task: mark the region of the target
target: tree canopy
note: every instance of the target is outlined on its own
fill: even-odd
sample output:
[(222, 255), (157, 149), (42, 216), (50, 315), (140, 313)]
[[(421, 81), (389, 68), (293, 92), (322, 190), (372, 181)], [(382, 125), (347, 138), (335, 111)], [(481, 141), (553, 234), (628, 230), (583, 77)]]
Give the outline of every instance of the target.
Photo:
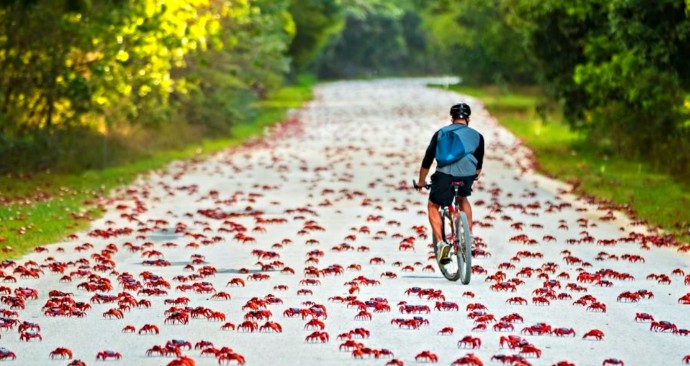
[(539, 84), (548, 96), (562, 105), (566, 118), (598, 145), (613, 152), (647, 159), (676, 172), (690, 171), (690, 0), (577, 0), (267, 0), (0, 0), (0, 171), (21, 167), (38, 169), (54, 166), (63, 156), (49, 152), (60, 145), (72, 152), (85, 141), (84, 134), (109, 139), (123, 131), (170, 126), (187, 126), (203, 136), (227, 135), (234, 125), (251, 120), (255, 103), (301, 73), (311, 73), (325, 79), (454, 73), (468, 83)]
[[(19, 166), (40, 168), (54, 166), (61, 155), (48, 153), (78, 131), (88, 134), (110, 134), (116, 127), (161, 125), (186, 116), (189, 121), (215, 130), (226, 130), (244, 114), (240, 109), (250, 100), (262, 97), (270, 89), (280, 85), (283, 76), (289, 69), (288, 48), (296, 29), (286, 1), (260, 0), (118, 0), (93, 2), (84, 0), (5, 0), (0, 3), (0, 123), (0, 170)], [(27, 157), (27, 161), (16, 161), (21, 156)], [(67, 150), (77, 147), (68, 143)]]
[(562, 103), (566, 116), (573, 126), (584, 130), (592, 141), (613, 152), (648, 160), (661, 168), (683, 175), (690, 174), (690, 85), (688, 60), (690, 56), (690, 8), (687, 1), (663, 0), (652, 2), (633, 0), (584, 0), (575, 2), (555, 0), (507, 0), (515, 11), (508, 16), (515, 28), (520, 30), (530, 53), (534, 58), (541, 83), (551, 95)]

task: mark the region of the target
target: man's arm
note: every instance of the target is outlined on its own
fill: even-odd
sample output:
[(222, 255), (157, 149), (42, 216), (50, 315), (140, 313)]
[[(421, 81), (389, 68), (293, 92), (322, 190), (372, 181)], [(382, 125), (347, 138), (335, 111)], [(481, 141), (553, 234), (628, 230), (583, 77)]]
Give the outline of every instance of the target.
[(473, 154), (477, 160), (477, 170), (476, 174), (478, 178), (481, 173), (483, 166), (483, 161), (485, 150), (485, 145), (483, 136), (480, 133), (480, 140), (479, 144), (477, 148)]
[(426, 185), (426, 178), (429, 172), (429, 169), (421, 167), (420, 168), (419, 174), (418, 178), (417, 183), (419, 186), (423, 186)]
[(426, 178), (429, 172), (431, 166), (435, 157), (436, 146), (437, 144), (438, 130), (432, 137), (430, 142), (427, 148), (420, 168), (419, 173), (417, 184), (421, 186), (426, 185)]

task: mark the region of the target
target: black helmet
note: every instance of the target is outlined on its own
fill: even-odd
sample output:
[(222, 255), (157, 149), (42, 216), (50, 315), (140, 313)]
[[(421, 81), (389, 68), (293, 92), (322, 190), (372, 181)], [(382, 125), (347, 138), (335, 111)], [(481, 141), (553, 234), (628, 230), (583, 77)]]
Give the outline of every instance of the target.
[(468, 104), (464, 103), (460, 103), (453, 105), (450, 109), (450, 115), (451, 115), (453, 119), (468, 119), (471, 114), (471, 110)]

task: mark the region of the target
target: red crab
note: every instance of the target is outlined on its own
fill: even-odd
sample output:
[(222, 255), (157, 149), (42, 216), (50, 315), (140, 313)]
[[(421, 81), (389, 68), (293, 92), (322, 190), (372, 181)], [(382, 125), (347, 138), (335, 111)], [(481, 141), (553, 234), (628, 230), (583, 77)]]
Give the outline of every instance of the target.
[(516, 313), (511, 313), (500, 318), (500, 322), (507, 323), (515, 323), (520, 322), (518, 323), (523, 323), (524, 321), (523, 317)]
[(313, 319), (311, 320), (305, 324), (304, 329), (307, 330), (313, 330), (317, 329), (318, 330), (323, 330), (325, 327), (325, 323), (317, 319)]
[(329, 340), (329, 336), (327, 332), (325, 332), (315, 331), (306, 337), (306, 341), (311, 343), (315, 342), (322, 343), (327, 343)]
[(372, 314), (366, 311), (361, 311), (355, 316), (355, 320), (371, 320), (372, 318)]
[(514, 330), (514, 326), (513, 325), (509, 323), (499, 322), (493, 326), (494, 331), (512, 331)]
[(109, 350), (105, 350), (107, 351), (102, 351), (97, 353), (96, 358), (97, 360), (101, 360), (105, 361), (109, 358), (113, 358), (117, 360), (118, 360), (123, 356), (118, 352), (111, 351)]
[(602, 366), (611, 365), (617, 365), (624, 366), (624, 362), (621, 360), (613, 358), (608, 358), (610, 359), (605, 359), (602, 364)]
[(521, 337), (513, 335), (510, 335), (506, 336), (501, 336), (499, 339), (499, 343), (502, 348), (507, 346), (508, 348), (513, 349), (529, 344), (526, 340)]
[(221, 327), (221, 330), (235, 330), (236, 328), (235, 324), (234, 324), (230, 322), (226, 322), (228, 323), (224, 323)]
[(255, 332), (258, 328), (258, 324), (254, 321), (247, 320), (237, 326), (238, 331), (251, 332)]
[(469, 335), (464, 337), (457, 342), (457, 346), (460, 348), (471, 348), (473, 349), (480, 348), (482, 343), (480, 338), (471, 336), (470, 337)]
[(437, 332), (437, 334), (444, 335), (452, 335), (454, 332), (454, 328), (452, 327), (445, 327), (443, 328)]
[(243, 279), (239, 278), (232, 278), (227, 284), (227, 286), (238, 286), (245, 287), (245, 283)]
[(429, 351), (422, 351), (415, 356), (415, 361), (419, 362), (422, 361), (437, 363), (438, 361), (438, 356), (435, 354)]
[(24, 341), (28, 342), (33, 339), (37, 339), (41, 341), (42, 341), (42, 337), (38, 332), (34, 331), (25, 331), (20, 334), (20, 341)]
[(539, 323), (532, 326), (530, 326), (523, 328), (521, 332), (524, 334), (526, 333), (532, 335), (536, 334), (538, 335), (542, 335), (548, 333), (550, 333), (551, 329), (552, 329), (550, 325), (543, 323)]
[(72, 359), (73, 357), (73, 353), (70, 349), (63, 347), (57, 347), (56, 349), (52, 351), (49, 355), (51, 359), (59, 358), (62, 359)]
[(605, 313), (606, 311), (606, 305), (602, 303), (598, 302), (595, 302), (587, 307), (587, 310), (590, 311), (597, 312), (601, 312)]
[(556, 328), (551, 331), (551, 335), (552, 334), (559, 337), (573, 335), (571, 336), (575, 337), (575, 331), (571, 328)]
[(584, 334), (582, 338), (584, 339), (587, 338), (592, 337), (598, 340), (602, 340), (604, 336), (604, 332), (598, 329), (593, 329)]
[(519, 353), (522, 355), (529, 356), (533, 356), (537, 358), (540, 358), (542, 351), (538, 348), (532, 345), (528, 344), (528, 345), (523, 346)]
[(156, 325), (152, 324), (146, 324), (140, 328), (138, 332), (138, 334), (159, 334), (159, 329)]
[(483, 362), (478, 357), (471, 353), (468, 353), (468, 354), (462, 357), (457, 359), (452, 363), (451, 362), (451, 366), (483, 366)]
[(626, 291), (618, 295), (617, 300), (619, 302), (637, 302), (641, 299), (641, 295), (635, 292), (632, 292)]
[(436, 302), (434, 310), (445, 311), (452, 311), (450, 310), (458, 311), (459, 307), (457, 303), (448, 301), (445, 301), (441, 302)]
[(652, 322), (654, 321), (654, 317), (651, 315), (647, 313), (636, 313), (634, 320), (637, 322), (644, 322), (648, 321)]
[(261, 332), (265, 332), (282, 333), (282, 327), (279, 323), (275, 322), (268, 321), (258, 329)]
[(9, 359), (14, 360), (17, 358), (16, 357), (15, 353), (3, 347), (1, 348), (0, 349), (0, 360), (7, 360)]
[(514, 305), (527, 305), (528, 303), (528, 302), (525, 298), (519, 297), (510, 297), (507, 301), (506, 299), (506, 303)]
[(672, 331), (672, 332), (677, 334), (678, 330), (677, 326), (673, 323), (666, 321), (661, 321), (657, 322), (652, 320), (650, 328), (651, 331), (660, 332)]
[(229, 294), (225, 292), (218, 292), (211, 296), (211, 299), (218, 300), (230, 300), (231, 298), (230, 294)]
[(178, 348), (182, 349), (187, 348), (185, 349), (191, 350), (192, 349), (192, 345), (190, 342), (178, 339), (173, 339), (168, 341), (167, 341), (165, 345), (165, 348)]

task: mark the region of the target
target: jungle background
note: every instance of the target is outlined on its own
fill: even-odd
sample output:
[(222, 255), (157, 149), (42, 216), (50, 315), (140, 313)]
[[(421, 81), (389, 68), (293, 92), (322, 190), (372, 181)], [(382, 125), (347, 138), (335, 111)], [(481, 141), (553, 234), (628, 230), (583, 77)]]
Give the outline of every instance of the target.
[(0, 0), (0, 175), (0, 199), (10, 213), (29, 196), (29, 206), (47, 192), (68, 186), (91, 189), (83, 182), (108, 188), (116, 177), (157, 166), (145, 162), (190, 156), (201, 147), (224, 148), (283, 118), (286, 110), (309, 100), (311, 87), (321, 80), (457, 74), (463, 81), (453, 89), (481, 98), (498, 119), (535, 149), (544, 172), (580, 184), (620, 204), (653, 211), (642, 215), (686, 236), (690, 219), (680, 211), (690, 203), (687, 196), (690, 163), (690, 0), (221, 0)]

